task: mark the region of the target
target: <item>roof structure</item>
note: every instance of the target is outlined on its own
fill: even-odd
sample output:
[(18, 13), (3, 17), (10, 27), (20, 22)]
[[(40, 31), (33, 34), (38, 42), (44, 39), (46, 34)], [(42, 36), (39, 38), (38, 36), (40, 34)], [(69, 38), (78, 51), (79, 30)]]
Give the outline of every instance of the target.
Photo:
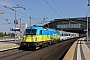
[[(79, 17), (77, 18), (67, 18), (59, 19), (55, 19), (49, 23), (48, 22), (49, 27), (54, 29), (61, 30), (65, 31), (78, 33), (82, 34), (86, 34), (87, 24), (87, 17)], [(90, 26), (89, 28), (90, 24), (90, 17), (88, 17), (88, 26), (90, 31)]]

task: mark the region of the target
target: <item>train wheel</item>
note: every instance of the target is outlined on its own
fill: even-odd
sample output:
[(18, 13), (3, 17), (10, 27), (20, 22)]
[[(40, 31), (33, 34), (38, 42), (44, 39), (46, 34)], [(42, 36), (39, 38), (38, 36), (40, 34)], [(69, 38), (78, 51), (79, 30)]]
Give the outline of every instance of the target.
[(44, 42), (43, 44), (42, 42), (41, 48), (44, 48), (45, 46)]
[(53, 41), (50, 41), (49, 44), (52, 45), (53, 45)]
[(48, 42), (47, 44), (47, 48), (49, 46)]

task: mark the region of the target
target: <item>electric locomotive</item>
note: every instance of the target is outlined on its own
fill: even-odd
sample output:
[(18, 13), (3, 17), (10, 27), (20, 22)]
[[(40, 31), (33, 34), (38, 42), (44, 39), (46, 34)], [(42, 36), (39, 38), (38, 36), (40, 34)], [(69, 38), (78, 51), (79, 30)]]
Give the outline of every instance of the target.
[(20, 48), (32, 48), (37, 49), (39, 47), (44, 47), (50, 45), (48, 44), (52, 44), (60, 41), (60, 35), (59, 31), (54, 30), (47, 27), (35, 26), (30, 26), (25, 29), (23, 39), (21, 43)]

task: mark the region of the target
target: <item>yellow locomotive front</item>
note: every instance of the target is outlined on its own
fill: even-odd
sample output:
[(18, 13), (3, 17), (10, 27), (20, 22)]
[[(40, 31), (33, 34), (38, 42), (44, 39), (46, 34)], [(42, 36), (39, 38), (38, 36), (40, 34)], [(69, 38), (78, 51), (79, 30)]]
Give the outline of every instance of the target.
[(23, 39), (20, 46), (21, 47), (26, 48), (24, 47), (28, 48), (32, 47), (36, 47), (37, 38), (38, 38), (36, 34), (37, 33), (37, 29), (26, 29), (24, 33)]
[(23, 39), (20, 46), (22, 48), (35, 48), (40, 47), (43, 43), (44, 42), (51, 40), (50, 39), (50, 35), (44, 34), (43, 36), (42, 31), (46, 31), (43, 27), (39, 27), (33, 26), (30, 28), (26, 28), (24, 34)]

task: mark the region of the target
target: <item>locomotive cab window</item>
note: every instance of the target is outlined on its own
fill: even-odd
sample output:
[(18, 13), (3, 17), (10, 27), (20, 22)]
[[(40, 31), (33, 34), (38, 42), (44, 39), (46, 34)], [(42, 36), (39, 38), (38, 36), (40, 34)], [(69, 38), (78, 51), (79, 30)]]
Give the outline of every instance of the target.
[(36, 35), (36, 33), (37, 29), (26, 29), (26, 34), (24, 35)]

